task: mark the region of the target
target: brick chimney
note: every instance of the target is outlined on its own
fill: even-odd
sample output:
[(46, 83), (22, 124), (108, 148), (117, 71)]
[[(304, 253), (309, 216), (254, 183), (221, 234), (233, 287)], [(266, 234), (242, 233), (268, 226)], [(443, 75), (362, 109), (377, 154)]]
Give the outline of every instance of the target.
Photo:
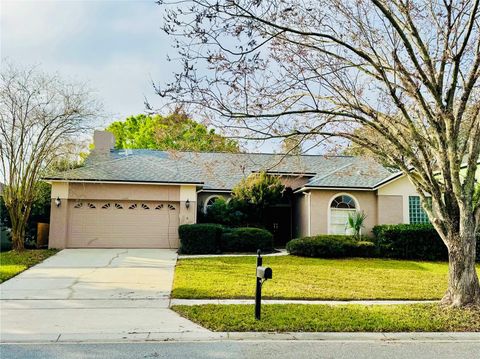
[(107, 154), (112, 150), (114, 149), (115, 143), (115, 139), (114, 135), (110, 132), (106, 131), (95, 130), (94, 133), (94, 152), (98, 154)]

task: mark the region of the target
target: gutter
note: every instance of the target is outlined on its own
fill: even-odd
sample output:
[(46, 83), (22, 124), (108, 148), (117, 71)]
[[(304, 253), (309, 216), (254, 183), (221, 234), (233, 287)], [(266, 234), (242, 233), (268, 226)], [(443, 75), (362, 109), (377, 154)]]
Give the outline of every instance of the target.
[(376, 189), (372, 187), (361, 187), (341, 186), (304, 186), (294, 191), (293, 193), (298, 193), (303, 192), (314, 189), (318, 189), (337, 190), (343, 190), (362, 191), (373, 191)]
[(195, 185), (195, 186), (204, 184), (204, 182), (188, 182), (166, 181), (161, 181), (163, 182), (155, 181), (150, 181), (116, 180), (105, 180), (97, 179), (93, 180), (85, 179), (79, 179), (77, 180), (73, 179), (51, 178), (42, 178), (43, 181), (50, 182), (76, 183), (96, 183), (119, 184), (137, 184), (160, 185)]
[(230, 193), (233, 191), (229, 189), (213, 189), (207, 188), (209, 189), (201, 189), (196, 192), (198, 193), (202, 192), (209, 193), (219, 193), (217, 192), (224, 193)]

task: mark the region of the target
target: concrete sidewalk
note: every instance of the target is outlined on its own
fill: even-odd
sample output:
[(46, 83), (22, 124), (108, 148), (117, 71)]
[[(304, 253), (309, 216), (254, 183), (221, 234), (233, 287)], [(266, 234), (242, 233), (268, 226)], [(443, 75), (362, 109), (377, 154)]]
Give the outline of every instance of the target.
[[(179, 255), (178, 257), (179, 259), (200, 258), (211, 258), (232, 257), (256, 257), (257, 255), (258, 254), (246, 253), (240, 254), (201, 254), (183, 255)], [(277, 249), (276, 252), (272, 253), (268, 253), (262, 254), (262, 258), (263, 257), (288, 256), (290, 254), (285, 250), (287, 249)]]
[[(438, 303), (438, 301), (402, 300), (350, 300), (346, 301), (332, 300), (273, 300), (265, 299), (261, 303), (266, 305), (273, 304), (291, 304), (314, 305), (346, 305), (350, 304), (365, 305), (388, 305), (421, 304)], [(170, 306), (179, 305), (186, 305), (190, 306), (211, 304), (234, 305), (251, 305), (255, 303), (254, 299), (170, 299)]]

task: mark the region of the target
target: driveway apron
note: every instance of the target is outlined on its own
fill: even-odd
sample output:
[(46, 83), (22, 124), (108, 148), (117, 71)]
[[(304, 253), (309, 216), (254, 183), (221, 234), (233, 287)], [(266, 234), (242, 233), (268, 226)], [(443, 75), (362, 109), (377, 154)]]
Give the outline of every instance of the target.
[(168, 309), (177, 255), (174, 250), (150, 249), (66, 249), (0, 285), (0, 338), (2, 342), (41, 341), (77, 341), (131, 339), (146, 340), (150, 337), (160, 334), (197, 333), (209, 333), (205, 329), (185, 319)]

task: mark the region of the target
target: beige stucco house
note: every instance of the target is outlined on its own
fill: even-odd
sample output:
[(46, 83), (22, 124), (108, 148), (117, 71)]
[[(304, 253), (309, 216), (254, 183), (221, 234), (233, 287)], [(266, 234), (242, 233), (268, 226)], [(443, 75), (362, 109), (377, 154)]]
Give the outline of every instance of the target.
[(345, 223), (349, 213), (363, 210), (367, 216), (364, 233), (368, 234), (376, 224), (417, 223), (426, 222), (427, 218), (421, 207), (419, 198), (412, 184), (400, 173), (395, 173), (366, 158), (346, 156), (327, 156), (315, 155), (287, 156), (275, 154), (168, 152), (148, 150), (113, 150), (114, 139), (111, 133), (96, 131), (94, 137), (95, 149), (84, 166), (44, 179), (52, 183), (52, 202), (49, 246), (53, 248), (177, 248), (179, 244), (178, 229), (179, 224), (197, 223), (197, 212), (208, 211), (208, 207), (219, 197), (229, 199), (232, 188), (244, 177), (259, 171), (264, 171), (279, 176), (287, 188), (284, 201), (269, 211), (269, 228), (281, 243), (296, 237), (328, 233), (335, 234), (348, 233)]

